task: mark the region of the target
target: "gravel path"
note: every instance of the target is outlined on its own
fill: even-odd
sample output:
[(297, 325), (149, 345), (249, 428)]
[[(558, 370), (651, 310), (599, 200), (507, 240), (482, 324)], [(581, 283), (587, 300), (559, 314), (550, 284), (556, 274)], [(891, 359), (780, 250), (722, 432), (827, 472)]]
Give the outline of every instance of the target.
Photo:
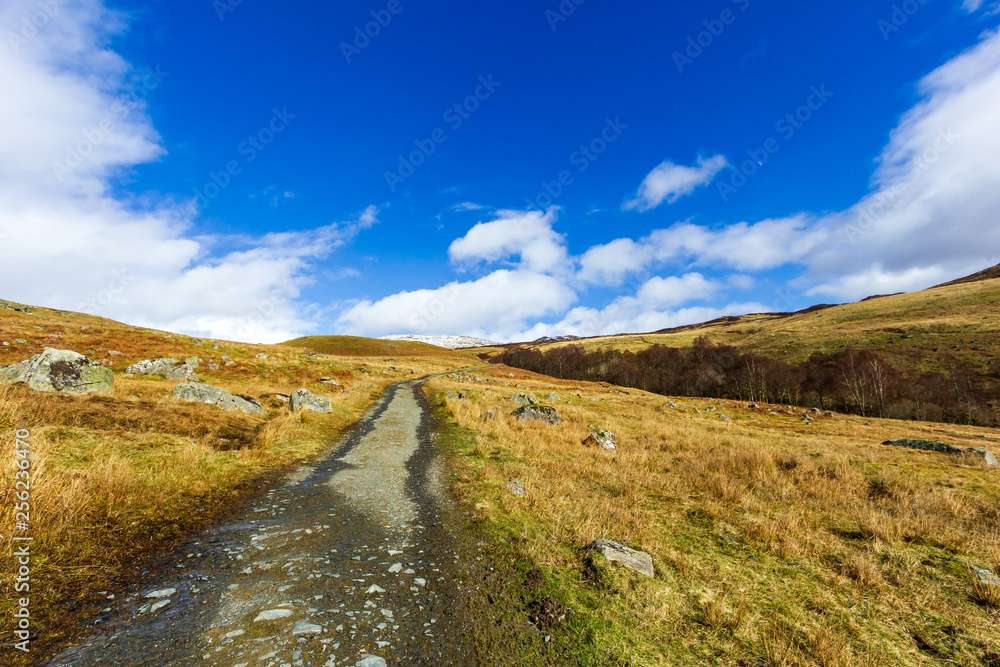
[(447, 509), (430, 421), (418, 381), (391, 386), (383, 400), (330, 456), (318, 464), (300, 468), (246, 508), (233, 522), (188, 539), (146, 582), (105, 613), (92, 635), (46, 664), (51, 665), (203, 665), (207, 667), (333, 667), (343, 665), (370, 667), (389, 664), (474, 665), (460, 622), (463, 566), (441, 513)]

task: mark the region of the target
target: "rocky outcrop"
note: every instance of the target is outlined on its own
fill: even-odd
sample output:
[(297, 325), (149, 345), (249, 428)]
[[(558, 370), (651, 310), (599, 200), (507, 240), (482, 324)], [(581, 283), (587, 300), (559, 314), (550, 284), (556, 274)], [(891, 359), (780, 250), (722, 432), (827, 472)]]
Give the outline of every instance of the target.
[(232, 395), (220, 388), (207, 385), (191, 383), (186, 383), (177, 386), (170, 394), (170, 398), (192, 402), (199, 402), (214, 405), (224, 410), (240, 410), (249, 414), (265, 414), (263, 407), (255, 401)]
[(523, 405), (533, 405), (537, 404), (537, 400), (532, 396), (530, 396), (523, 392), (513, 394), (510, 398), (510, 400), (516, 403)]
[(593, 446), (597, 446), (606, 450), (616, 450), (616, 436), (611, 432), (603, 429), (599, 429), (591, 433), (583, 442), (584, 445)]
[(309, 410), (321, 413), (332, 413), (332, 406), (329, 398), (315, 395), (303, 388), (292, 393), (289, 398), (290, 409), (293, 411), (305, 410)]
[(609, 560), (618, 562), (650, 578), (655, 576), (652, 557), (645, 552), (634, 550), (616, 542), (602, 539), (597, 539), (587, 548), (599, 553)]
[(23, 383), (32, 390), (44, 392), (61, 392), (77, 394), (100, 393), (114, 393), (114, 377), (111, 370), (81, 354), (72, 351), (47, 348), (43, 352), (17, 364), (0, 368), (0, 384)]
[(553, 425), (561, 424), (564, 421), (554, 408), (548, 406), (530, 405), (526, 405), (514, 411), (510, 414), (520, 421), (541, 421)]
[(995, 467), (999, 465), (996, 456), (992, 453), (983, 449), (973, 448), (963, 448), (937, 441), (922, 439), (900, 439), (882, 442), (883, 445), (897, 446), (920, 450), (933, 451), (955, 455), (967, 455), (982, 459), (988, 466)]

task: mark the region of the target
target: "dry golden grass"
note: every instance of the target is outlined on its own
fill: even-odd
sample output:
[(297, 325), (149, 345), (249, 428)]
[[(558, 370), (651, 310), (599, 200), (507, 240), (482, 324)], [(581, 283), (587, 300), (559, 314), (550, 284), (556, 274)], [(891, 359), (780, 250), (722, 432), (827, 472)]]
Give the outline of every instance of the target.
[[(997, 568), (996, 546), (1000, 528), (1000, 471), (961, 458), (880, 445), (882, 441), (946, 430), (950, 441), (983, 447), (987, 429), (865, 419), (839, 415), (808, 426), (775, 405), (754, 412), (737, 402), (678, 398), (679, 409), (666, 408), (667, 398), (635, 391), (627, 395), (607, 386), (561, 381), (498, 367), (491, 376), (509, 384), (496, 385), (443, 378), (429, 383), (429, 392), (467, 391), (469, 400), (444, 399), (455, 425), (476, 435), (454, 455), (459, 490), (484, 524), (518, 545), (528, 559), (554, 573), (566, 603), (594, 621), (585, 634), (603, 652), (613, 643), (618, 660), (632, 664), (779, 664), (784, 665), (923, 664), (928, 654), (914, 645), (911, 631), (930, 636), (947, 626), (962, 628), (944, 651), (960, 664), (982, 665), (1000, 635), (989, 601), (972, 589), (965, 562)], [(580, 550), (596, 538), (613, 539), (653, 554), (659, 572), (656, 581), (615, 587), (615, 596), (589, 586)], [(558, 426), (518, 422), (508, 416), (517, 405), (505, 399), (518, 390), (532, 393), (544, 404), (553, 404), (566, 421)], [(618, 451), (610, 452), (581, 445), (593, 425), (618, 435)], [(505, 489), (514, 478), (528, 490), (522, 499)], [(545, 401), (548, 392), (560, 393), (560, 402)], [(498, 419), (484, 419), (487, 410), (500, 414)], [(984, 446), (1000, 452), (993, 439)]]
[[(30, 312), (0, 311), (0, 339), (12, 344), (0, 347), (0, 366), (20, 361), (49, 347), (74, 350), (104, 363), (116, 372), (114, 395), (77, 396), (35, 393), (22, 386), (0, 386), (0, 467), (5, 471), (0, 489), (0, 553), (9, 554), (15, 526), (13, 472), (16, 429), (29, 429), (32, 461), (31, 492), (32, 578), (33, 656), (58, 643), (78, 618), (74, 605), (82, 605), (84, 615), (105, 598), (91, 595), (97, 590), (114, 590), (125, 565), (147, 550), (167, 546), (172, 539), (203, 526), (241, 495), (253, 490), (259, 478), (325, 451), (370, 408), (389, 384), (479, 362), (472, 356), (439, 351), (398, 360), (379, 356), (357, 357), (355, 347), (346, 355), (309, 356), (306, 349), (203, 340), (132, 327), (100, 318), (38, 308)], [(204, 382), (259, 401), (268, 413), (256, 416), (166, 398), (176, 384), (159, 377), (122, 377), (124, 368), (142, 359), (169, 356), (181, 359), (194, 355), (202, 358), (197, 373)], [(274, 397), (303, 387), (331, 398), (333, 414), (289, 413), (287, 404)], [(13, 599), (13, 559), (0, 559), (0, 634), (10, 637)], [(338, 379), (340, 387), (317, 382), (322, 375)], [(14, 655), (15, 665), (29, 661)]]

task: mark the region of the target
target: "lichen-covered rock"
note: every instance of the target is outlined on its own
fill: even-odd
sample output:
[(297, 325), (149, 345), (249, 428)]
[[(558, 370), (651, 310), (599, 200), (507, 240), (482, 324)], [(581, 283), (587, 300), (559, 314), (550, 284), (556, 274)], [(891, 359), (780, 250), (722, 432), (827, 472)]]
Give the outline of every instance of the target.
[(168, 380), (182, 382), (199, 382), (200, 380), (195, 372), (193, 367), (186, 363), (172, 369), (165, 374), (165, 378)]
[(601, 554), (609, 560), (618, 562), (648, 577), (654, 577), (655, 574), (652, 557), (645, 552), (634, 550), (616, 542), (602, 539), (597, 539), (588, 548)]
[(532, 396), (530, 396), (523, 392), (513, 394), (510, 398), (510, 400), (516, 403), (523, 405), (533, 405), (537, 404), (537, 400)]
[(552, 425), (562, 424), (563, 420), (556, 410), (549, 406), (527, 405), (513, 411), (511, 414), (520, 421), (542, 421)]
[(0, 383), (23, 383), (33, 390), (44, 392), (62, 392), (78, 394), (99, 393), (114, 393), (114, 377), (112, 371), (83, 355), (72, 351), (47, 348), (43, 352), (17, 364), (0, 368)]
[(309, 410), (321, 413), (332, 413), (332, 406), (329, 398), (322, 396), (317, 396), (303, 388), (292, 393), (289, 398), (290, 408), (292, 411)]
[(161, 375), (165, 376), (170, 372), (180, 363), (179, 360), (171, 358), (163, 358), (153, 360), (151, 359), (138, 362), (126, 368), (125, 372), (134, 375)]
[(995, 468), (998, 464), (996, 456), (992, 453), (983, 449), (973, 448), (966, 449), (942, 442), (923, 439), (900, 439), (882, 442), (883, 445), (898, 446), (920, 450), (933, 451), (955, 455), (967, 455), (982, 459), (988, 465)]
[(179, 384), (171, 393), (170, 397), (174, 399), (211, 404), (228, 411), (239, 410), (249, 414), (264, 414), (265, 412), (262, 406), (255, 401), (232, 395), (220, 388), (207, 385), (192, 383)]
[(606, 450), (616, 450), (616, 437), (612, 432), (601, 429), (593, 432), (583, 441), (583, 445), (595, 445)]

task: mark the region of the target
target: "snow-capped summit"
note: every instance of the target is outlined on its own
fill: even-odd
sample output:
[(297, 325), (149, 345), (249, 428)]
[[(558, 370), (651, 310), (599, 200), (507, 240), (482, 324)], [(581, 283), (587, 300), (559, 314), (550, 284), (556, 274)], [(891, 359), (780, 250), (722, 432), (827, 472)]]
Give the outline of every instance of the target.
[(493, 341), (465, 336), (449, 335), (414, 335), (390, 335), (381, 337), (382, 340), (391, 340), (419, 342), (444, 348), (453, 349), (457, 349), (495, 346), (501, 344)]

